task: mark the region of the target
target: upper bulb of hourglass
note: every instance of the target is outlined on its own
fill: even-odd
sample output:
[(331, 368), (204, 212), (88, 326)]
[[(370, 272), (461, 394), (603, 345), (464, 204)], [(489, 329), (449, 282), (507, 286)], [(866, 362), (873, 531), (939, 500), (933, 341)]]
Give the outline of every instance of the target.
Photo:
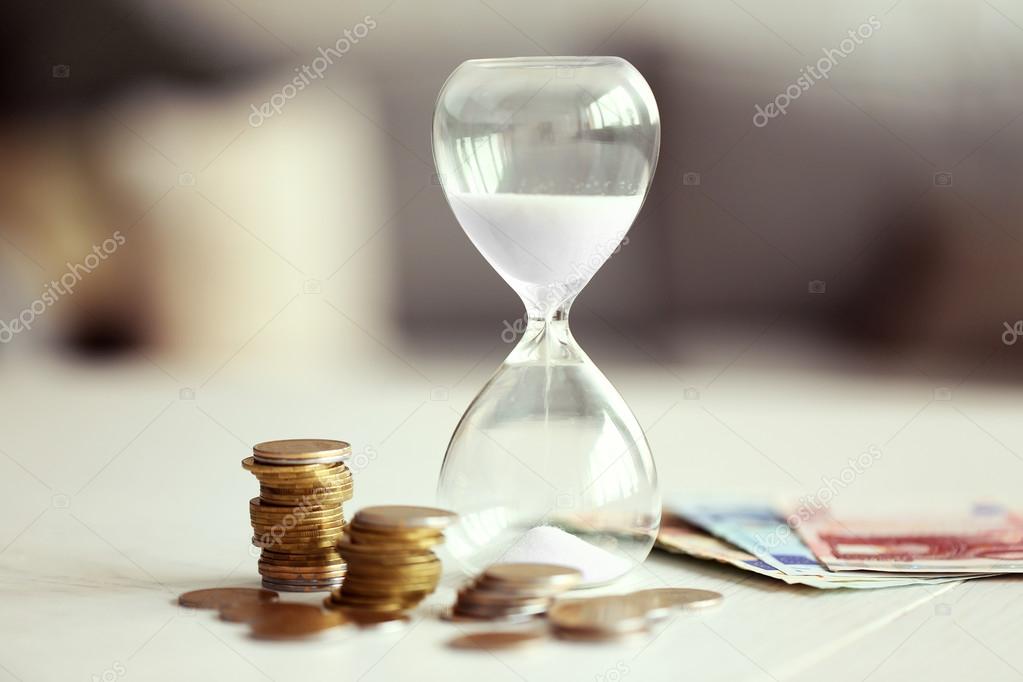
[(456, 219), (484, 257), (523, 299), (529, 321), (521, 340), (468, 408), (450, 440), (437, 490), (442, 503), (459, 513), (460, 523), (449, 535), (449, 551), (467, 570), (478, 571), (494, 561), (542, 561), (579, 567), (585, 586), (610, 582), (647, 557), (659, 524), (660, 503), (654, 466), (643, 431), (620, 395), (577, 345), (568, 328), (567, 311), (578, 294), (621, 243), (643, 204), (656, 165), (660, 131), (656, 104), (647, 83), (633, 66), (618, 58), (541, 58), (470, 60), (456, 69), (440, 91), (434, 122), (434, 154), (441, 183)]
[(563, 303), (573, 299), (622, 241), (643, 204), (656, 164), (660, 129), (657, 108), (648, 85), (635, 68), (620, 58), (523, 58), (468, 61), (450, 76), (439, 98), (434, 123), (434, 153), (440, 180), (450, 205), (463, 229), (485, 258), (522, 298), (531, 317), (546, 318)]

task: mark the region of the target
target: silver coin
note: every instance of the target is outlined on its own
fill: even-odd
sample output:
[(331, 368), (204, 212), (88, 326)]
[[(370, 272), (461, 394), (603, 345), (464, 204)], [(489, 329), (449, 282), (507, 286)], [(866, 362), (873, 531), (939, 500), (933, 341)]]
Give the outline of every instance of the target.
[(548, 619), (554, 627), (561, 630), (598, 635), (632, 632), (647, 628), (649, 621), (646, 608), (640, 603), (625, 596), (608, 596), (592, 598), (568, 600), (556, 602), (548, 611)]
[(722, 594), (709, 590), (686, 588), (657, 588), (655, 589), (642, 590), (628, 595), (630, 598), (637, 599), (653, 608), (666, 608), (699, 609), (715, 606), (723, 600)]
[(492, 565), (483, 572), (483, 578), (494, 583), (530, 586), (542, 586), (557, 590), (569, 589), (578, 584), (582, 577), (580, 571), (570, 567), (553, 564), (537, 563), (505, 563)]

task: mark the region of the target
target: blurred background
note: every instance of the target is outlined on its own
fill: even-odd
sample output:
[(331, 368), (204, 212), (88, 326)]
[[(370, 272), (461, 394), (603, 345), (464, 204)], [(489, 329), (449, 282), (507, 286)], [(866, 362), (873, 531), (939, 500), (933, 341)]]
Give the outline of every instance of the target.
[[(522, 305), (473, 247), (453, 218), (434, 174), (429, 135), (435, 98), (446, 76), (466, 58), (530, 55), (617, 55), (632, 61), (652, 85), (663, 121), (662, 152), (654, 187), (624, 246), (596, 276), (573, 308), (574, 335), (630, 402), (648, 433), (667, 488), (812, 488), (830, 469), (817, 458), (827, 451), (841, 462), (875, 444), (902, 452), (864, 487), (996, 491), (1021, 482), (1023, 432), (1017, 423), (1023, 328), (1023, 234), (1018, 221), (1023, 202), (1023, 9), (1005, 0), (898, 0), (846, 2), (655, 0), (540, 2), (480, 0), (273, 3), (261, 0), (51, 0), (10, 5), (1, 23), (0, 198), (0, 358), (9, 478), (71, 496), (151, 442), (164, 450), (222, 456), (228, 468), (257, 440), (293, 436), (341, 437), (408, 466), (403, 476), (366, 484), (394, 498), (429, 497), (448, 436), (468, 402), (510, 349)], [(987, 455), (1016, 474), (994, 481), (986, 465), (927, 483), (926, 467), (972, 461)], [(799, 83), (813, 65), (839, 50), (826, 77)], [(754, 118), (796, 83), (784, 114)], [(139, 459), (139, 476), (158, 465)]]

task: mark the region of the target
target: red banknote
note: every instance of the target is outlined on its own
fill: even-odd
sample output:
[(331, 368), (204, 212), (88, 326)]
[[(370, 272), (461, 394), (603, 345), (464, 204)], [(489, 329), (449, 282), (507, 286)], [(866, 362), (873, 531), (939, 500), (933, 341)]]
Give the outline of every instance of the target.
[(960, 514), (925, 515), (902, 512), (885, 515), (838, 517), (822, 512), (797, 525), (798, 533), (817, 558), (831, 570), (851, 570), (929, 573), (1023, 573), (1023, 517), (998, 505), (976, 505)]

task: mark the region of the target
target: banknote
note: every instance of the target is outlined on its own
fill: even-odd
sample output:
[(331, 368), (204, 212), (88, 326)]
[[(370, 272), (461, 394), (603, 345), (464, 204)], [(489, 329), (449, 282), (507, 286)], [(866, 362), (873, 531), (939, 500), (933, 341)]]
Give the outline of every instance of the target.
[(879, 588), (959, 580), (973, 575), (944, 576), (940, 575), (915, 576), (900, 572), (885, 572), (839, 571), (818, 561), (814, 553), (789, 526), (782, 515), (769, 503), (711, 501), (673, 503), (666, 506), (666, 511), (674, 514), (747, 552), (786, 577), (809, 579), (825, 582), (834, 587), (861, 588)]
[(831, 570), (872, 575), (879, 571), (891, 573), (953, 574), (982, 572), (1001, 573), (1023, 573), (1023, 516), (997, 504), (979, 504), (955, 513), (898, 512), (836, 517), (826, 511), (812, 515), (798, 526), (798, 533), (817, 558)]
[(790, 576), (750, 554), (676, 517), (664, 517), (656, 542), (659, 548), (669, 552), (688, 555), (696, 558), (717, 561), (743, 570), (779, 580), (789, 584), (800, 584), (821, 589), (837, 589), (843, 585), (808, 576)]

